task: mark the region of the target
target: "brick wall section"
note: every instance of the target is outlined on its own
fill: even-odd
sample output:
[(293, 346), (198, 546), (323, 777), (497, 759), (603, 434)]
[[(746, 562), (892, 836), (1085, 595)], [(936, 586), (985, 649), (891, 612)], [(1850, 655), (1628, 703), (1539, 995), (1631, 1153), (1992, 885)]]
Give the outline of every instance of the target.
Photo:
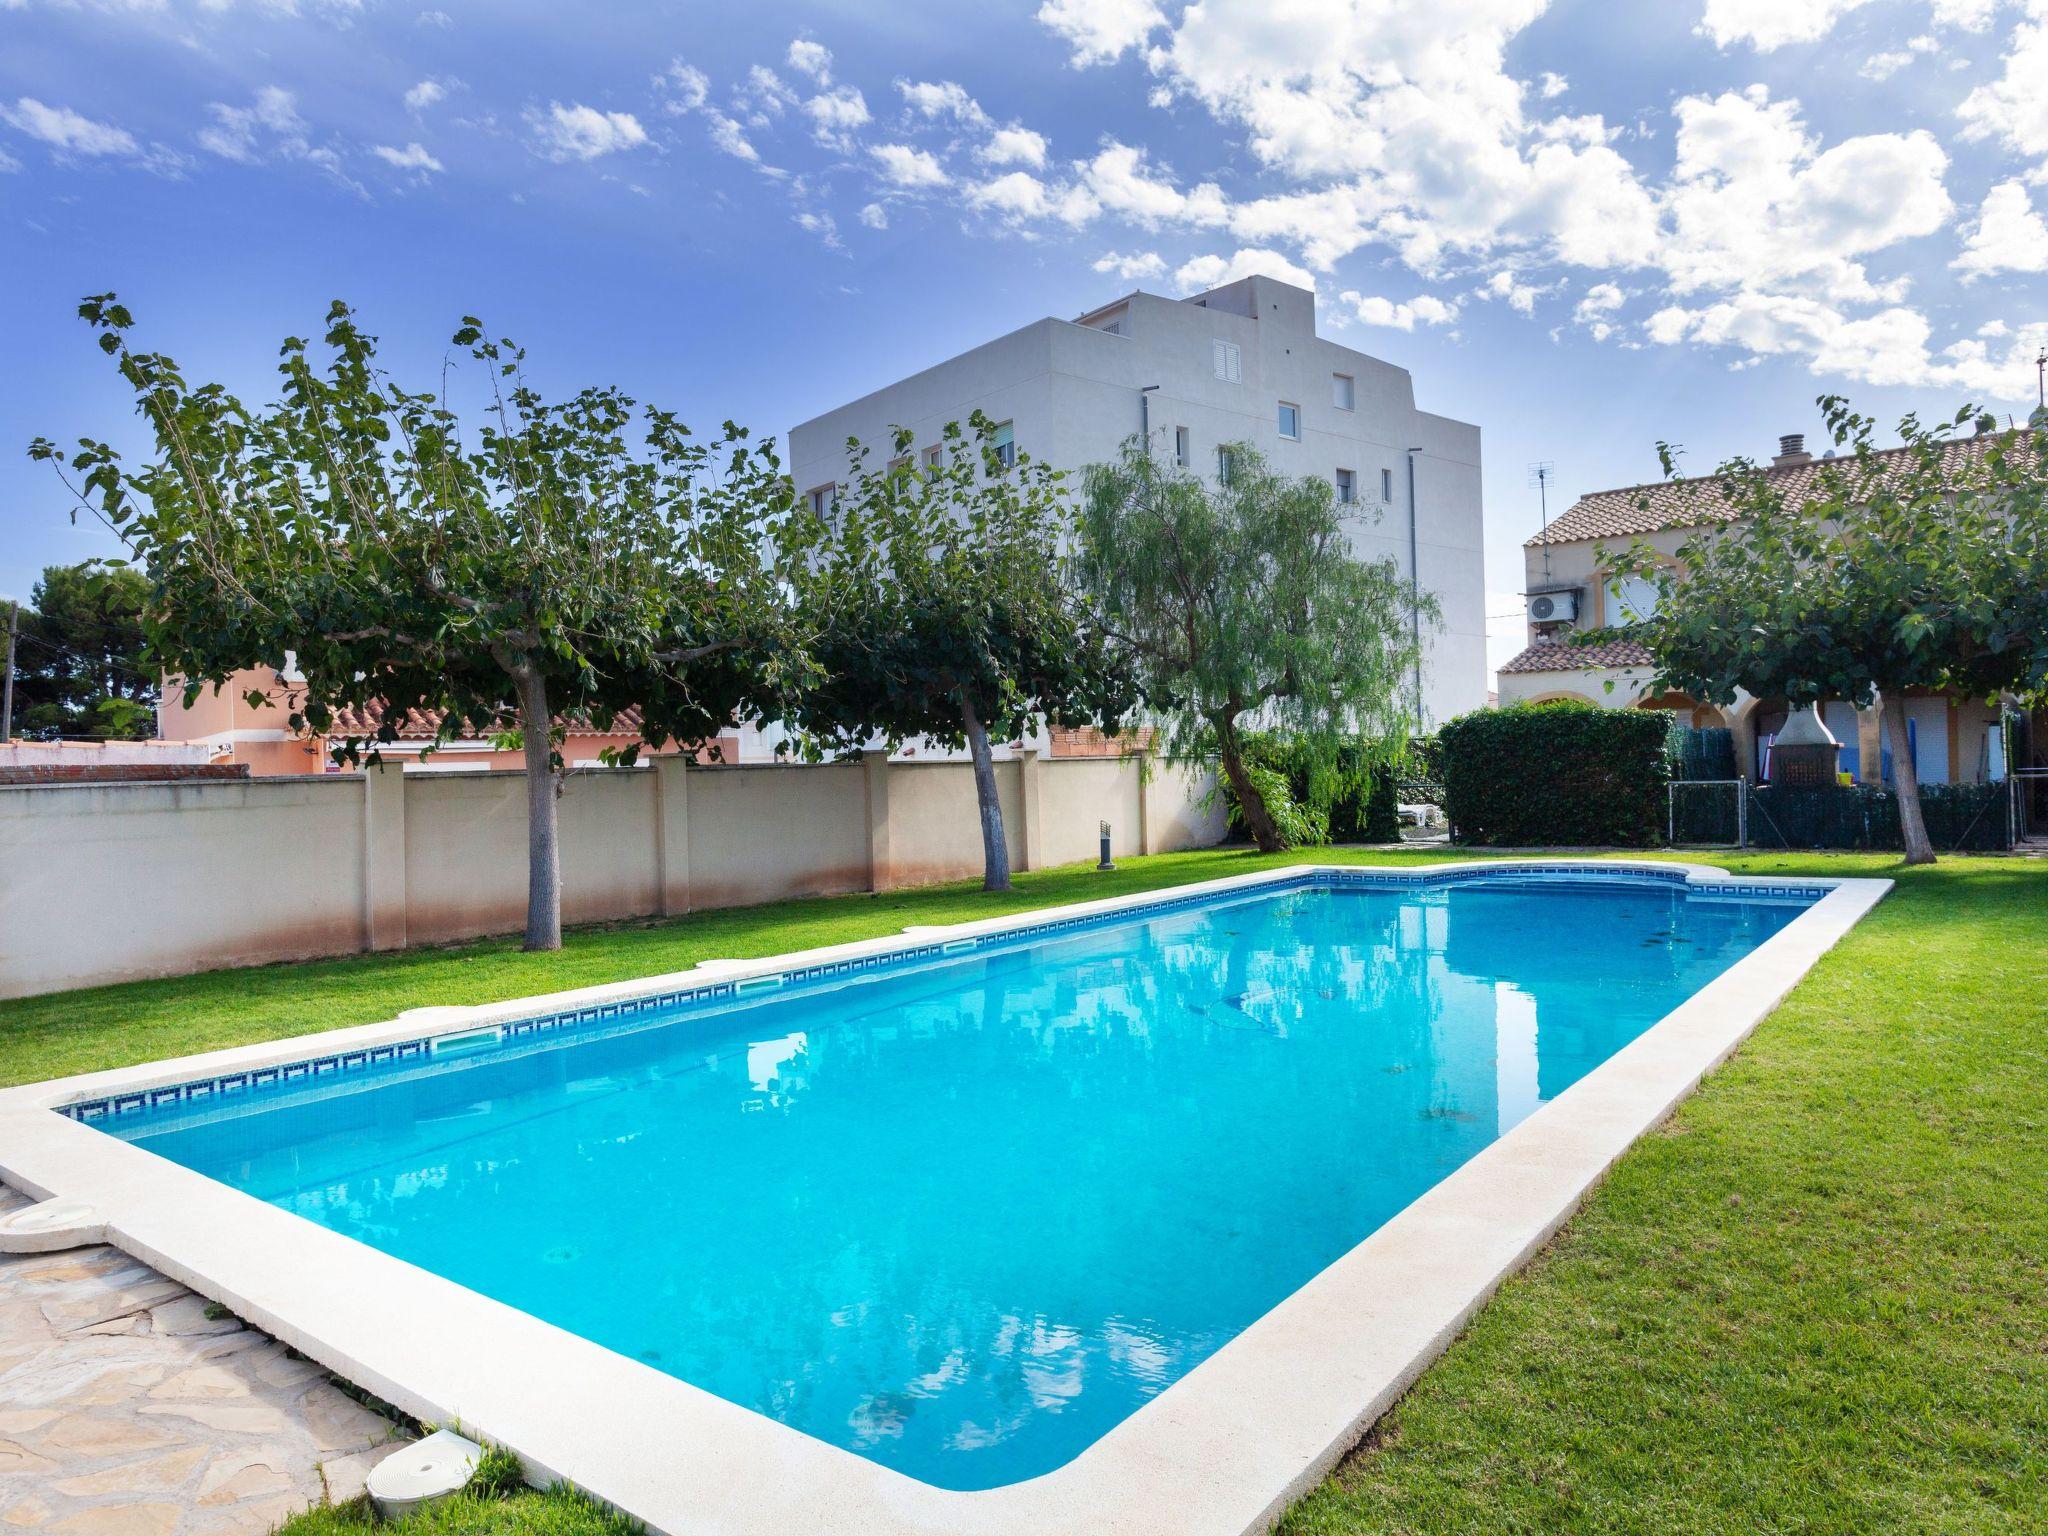
[(196, 780), (247, 779), (250, 775), (249, 765), (228, 763), (212, 764), (93, 763), (88, 764), (41, 765), (24, 767), (0, 767), (0, 785), (32, 785), (86, 783), (153, 783)]
[(1145, 727), (1116, 735), (1109, 735), (1094, 727), (1070, 728), (1053, 727), (1049, 731), (1050, 756), (1054, 758), (1075, 758), (1118, 757), (1149, 749), (1152, 744), (1155, 732), (1151, 727)]

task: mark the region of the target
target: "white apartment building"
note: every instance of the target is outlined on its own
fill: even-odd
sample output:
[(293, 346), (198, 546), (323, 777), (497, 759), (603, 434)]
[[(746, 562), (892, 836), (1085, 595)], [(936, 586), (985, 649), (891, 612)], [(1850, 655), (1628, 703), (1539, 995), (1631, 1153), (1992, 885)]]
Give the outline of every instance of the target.
[(1184, 300), (1136, 292), (1070, 321), (1045, 318), (796, 426), (789, 436), (789, 459), (798, 489), (824, 501), (848, 477), (847, 439), (868, 444), (874, 464), (888, 457), (895, 428), (909, 429), (920, 457), (938, 446), (945, 426), (979, 409), (1000, 426), (999, 441), (1070, 472), (1116, 456), (1127, 438), (1146, 432), (1155, 455), (1171, 456), (1206, 477), (1218, 474), (1221, 444), (1250, 442), (1283, 474), (1323, 476), (1357, 507), (1351, 538), (1361, 556), (1388, 559), (1438, 599), (1442, 624), (1428, 633), (1421, 686), (1423, 714), (1430, 725), (1485, 704), (1487, 696), (1479, 427), (1418, 410), (1408, 371), (1316, 335), (1313, 292), (1256, 275)]

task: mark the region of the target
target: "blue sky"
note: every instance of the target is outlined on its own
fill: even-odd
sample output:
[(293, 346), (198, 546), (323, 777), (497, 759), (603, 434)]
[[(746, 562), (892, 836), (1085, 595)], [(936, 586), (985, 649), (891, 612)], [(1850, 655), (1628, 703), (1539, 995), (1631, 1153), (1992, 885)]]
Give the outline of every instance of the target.
[(1886, 420), (1974, 401), (2025, 414), (2048, 320), (2048, 0), (1377, 0), (1033, 0), (1004, 4), (601, 5), (315, 0), (0, 0), (0, 592), (23, 596), (41, 565), (110, 552), (105, 534), (69, 523), (60, 489), (20, 452), (34, 434), (136, 441), (121, 388), (72, 312), (80, 295), (113, 288), (188, 372), (263, 397), (279, 339), (312, 331), (335, 296), (361, 310), (401, 375), (431, 380), (459, 316), (474, 312), (527, 345), (544, 386), (616, 382), (709, 428), (728, 416), (780, 437), (792, 423), (1043, 314), (1072, 315), (1132, 287), (1179, 294), (1250, 269), (1314, 282), (1325, 333), (1413, 369), (1420, 403), (1484, 427), (1491, 609), (1510, 614), (1536, 512), (1525, 465), (1554, 459), (1563, 494), (1655, 477), (1657, 439), (1679, 441), (1699, 468), (1819, 425), (1814, 396), (1839, 390)]

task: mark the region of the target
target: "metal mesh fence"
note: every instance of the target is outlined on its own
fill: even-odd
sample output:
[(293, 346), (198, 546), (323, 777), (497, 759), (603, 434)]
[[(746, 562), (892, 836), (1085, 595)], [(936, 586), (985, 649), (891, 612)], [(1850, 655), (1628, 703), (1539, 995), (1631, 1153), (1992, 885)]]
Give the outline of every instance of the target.
[(1685, 780), (1669, 784), (1669, 841), (1675, 845), (1740, 847), (1745, 845), (1745, 784), (1737, 778), (1717, 780)]

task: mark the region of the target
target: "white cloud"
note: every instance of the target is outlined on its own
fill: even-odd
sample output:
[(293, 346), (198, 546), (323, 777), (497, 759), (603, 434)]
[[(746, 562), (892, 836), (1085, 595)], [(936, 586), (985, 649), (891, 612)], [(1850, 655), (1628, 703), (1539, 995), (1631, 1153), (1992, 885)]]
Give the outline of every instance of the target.
[(799, 97), (774, 70), (762, 65), (751, 65), (744, 81), (734, 92), (734, 103), (755, 126), (762, 126), (797, 104)]
[(429, 77), (421, 80), (404, 93), (404, 105), (413, 113), (420, 113), (445, 99), (448, 93), (448, 85), (438, 78)]
[(1016, 125), (996, 129), (976, 154), (986, 163), (997, 165), (1024, 165), (1039, 170), (1045, 165), (1049, 145), (1044, 136), (1032, 130)]
[(949, 178), (937, 159), (928, 151), (905, 144), (885, 144), (871, 147), (870, 152), (879, 164), (884, 179), (894, 186), (907, 189), (922, 189), (946, 185)]
[(1864, 77), (1879, 82), (1886, 80), (1913, 61), (1914, 55), (1907, 51), (1876, 53), (1867, 58), (1858, 72)]
[(1626, 302), (1629, 295), (1615, 283), (1600, 283), (1589, 287), (1574, 310), (1574, 322), (1586, 327), (1596, 341), (1606, 341), (1614, 332), (1613, 316)]
[(792, 69), (807, 76), (822, 86), (830, 85), (833, 57), (829, 50), (813, 40), (800, 38), (790, 42), (785, 61)]
[(1114, 251), (1109, 251), (1092, 263), (1092, 270), (1101, 273), (1113, 273), (1124, 280), (1140, 280), (1162, 276), (1166, 270), (1166, 261), (1155, 252), (1135, 252), (1127, 255)]
[(1946, 222), (1952, 206), (1942, 183), (1948, 156), (1925, 130), (1860, 136), (1823, 150), (1807, 131), (1795, 101), (1772, 102), (1763, 86), (1744, 92), (1682, 99), (1678, 104), (1677, 165), (1663, 204), (1672, 230), (1659, 257), (1681, 294), (1707, 287), (1790, 288), (1817, 292), (1836, 302), (1895, 299), (1898, 289), (1874, 284), (1856, 258), (1933, 232)]
[(1545, 71), (1539, 77), (1537, 84), (1537, 92), (1543, 100), (1550, 100), (1562, 95), (1569, 89), (1569, 83), (1566, 77), (1555, 72)]
[(674, 115), (702, 109), (707, 103), (710, 87), (708, 78), (701, 70), (678, 57), (673, 59), (665, 70), (654, 78), (656, 86), (668, 93), (664, 108)]
[[(1871, 0), (1706, 0), (1703, 16), (1697, 30), (1723, 48), (1745, 42), (1759, 51), (1769, 51), (1791, 44), (1813, 42), (1828, 34), (1841, 18), (1863, 7)], [(1974, 31), (1988, 27), (2000, 0), (1930, 0), (1931, 19), (1936, 25)]]
[(1371, 326), (1412, 331), (1418, 326), (1438, 326), (1455, 322), (1459, 312), (1457, 304), (1425, 293), (1411, 300), (1398, 302), (1376, 295), (1365, 295), (1347, 289), (1338, 297), (1358, 322)]
[(1956, 110), (1963, 122), (1963, 137), (1973, 140), (1996, 139), (2018, 154), (2048, 158), (2048, 90), (2042, 83), (2048, 80), (2048, 0), (2031, 0), (2029, 18), (2016, 26), (2005, 48), (2002, 75), (1997, 81), (1973, 89)]
[(135, 156), (141, 148), (130, 133), (116, 126), (91, 119), (67, 107), (50, 106), (34, 98), (21, 97), (10, 107), (0, 105), (0, 117), (14, 128), (62, 154), (88, 157)]
[(707, 113), (711, 139), (715, 147), (727, 154), (749, 163), (758, 164), (760, 160), (759, 154), (739, 123), (722, 113), (712, 110)]
[(1962, 273), (1964, 282), (2000, 272), (2048, 272), (2048, 224), (2034, 208), (2026, 184), (2018, 179), (2010, 179), (1992, 188), (1983, 201), (1962, 253), (1949, 264)]
[(1241, 247), (1227, 259), (1219, 255), (1208, 255), (1191, 259), (1175, 271), (1174, 280), (1183, 292), (1194, 292), (1217, 287), (1254, 275), (1271, 277), (1312, 291), (1317, 287), (1314, 275), (1273, 250)]
[(836, 223), (829, 212), (805, 210), (793, 215), (794, 222), (807, 231), (818, 236), (827, 248), (840, 249)]
[(647, 135), (635, 116), (624, 112), (609, 112), (578, 103), (566, 106), (552, 101), (544, 112), (537, 108), (527, 110), (526, 119), (541, 153), (553, 161), (589, 161), (614, 153), (639, 147), (648, 142)]
[(1537, 300), (1555, 289), (1557, 284), (1544, 285), (1525, 283), (1511, 271), (1503, 270), (1492, 275), (1487, 282), (1473, 290), (1474, 295), (1483, 299), (1504, 301), (1513, 309), (1525, 315), (1532, 314)]
[(310, 126), (298, 113), (292, 92), (273, 85), (259, 88), (247, 107), (218, 102), (206, 104), (211, 123), (197, 132), (196, 141), (210, 153), (239, 164), (252, 165), (270, 161), (295, 162), (313, 166), (338, 185), (361, 197), (369, 194), (349, 173), (340, 152), (329, 144), (315, 143)]
[(1167, 20), (1155, 0), (1045, 0), (1035, 19), (1071, 44), (1073, 64), (1080, 66), (1109, 62), (1142, 42)]
[(1815, 41), (1829, 32), (1841, 17), (1869, 0), (1707, 0), (1698, 31), (1723, 49), (1745, 42), (1759, 51), (1770, 51), (1789, 44)]
[(1013, 222), (1024, 222), (1054, 215), (1058, 206), (1058, 196), (1046, 184), (1028, 173), (1016, 171), (970, 187), (965, 194), (969, 205), (980, 210), (993, 213)]
[(877, 230), (885, 230), (890, 226), (886, 209), (878, 203), (871, 202), (863, 206), (859, 213), (859, 221), (866, 227)]
[(402, 148), (380, 145), (373, 146), (371, 153), (396, 169), (422, 174), (439, 173), (445, 169), (442, 163), (417, 142), (410, 142)]
[(870, 122), (871, 115), (861, 92), (855, 87), (839, 86), (813, 96), (804, 103), (804, 110), (813, 122), (813, 138), (821, 145), (843, 151), (851, 147), (851, 133)]
[(919, 82), (899, 78), (894, 84), (910, 110), (920, 117), (936, 121), (951, 120), (964, 126), (978, 128), (988, 124), (987, 114), (965, 89), (955, 82)]
[(1074, 166), (1098, 208), (1149, 228), (1165, 223), (1186, 223), (1202, 226), (1219, 226), (1227, 220), (1227, 206), (1219, 186), (1205, 182), (1184, 193), (1152, 166), (1144, 150), (1111, 140), (1092, 160)]

